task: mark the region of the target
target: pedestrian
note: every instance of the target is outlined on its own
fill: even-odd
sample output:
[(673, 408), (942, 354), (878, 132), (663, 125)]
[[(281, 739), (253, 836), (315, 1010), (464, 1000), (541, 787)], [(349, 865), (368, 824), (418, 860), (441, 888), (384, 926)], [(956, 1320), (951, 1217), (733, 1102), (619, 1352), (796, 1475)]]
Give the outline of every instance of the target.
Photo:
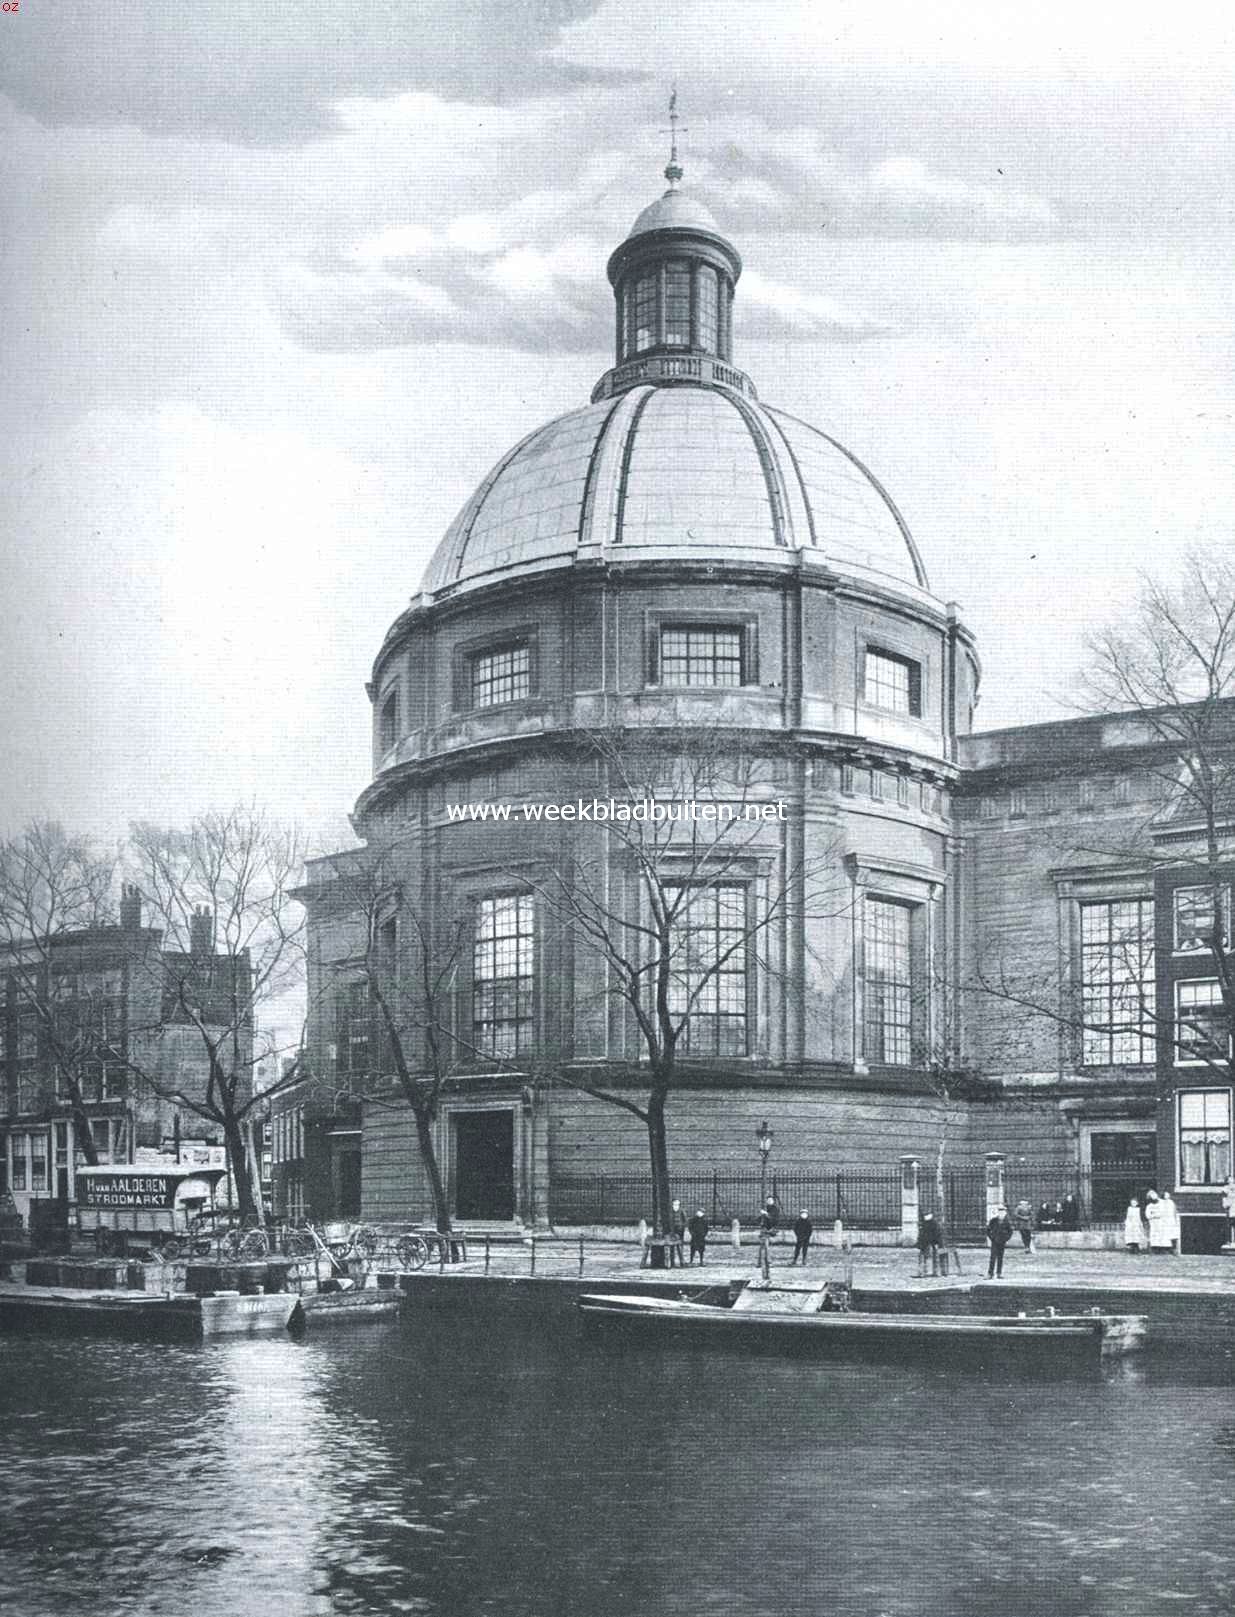
[(1168, 1240), (1168, 1250), (1177, 1255), (1180, 1249), (1181, 1225), (1178, 1208), (1170, 1192), (1163, 1192), (1161, 1203), (1164, 1210), (1164, 1225), (1163, 1234)]
[(1033, 1206), (1027, 1197), (1022, 1197), (1016, 1205), (1014, 1212), (1014, 1222), (1021, 1237), (1023, 1249), (1031, 1254), (1034, 1250), (1033, 1237)]
[(1063, 1222), (1064, 1216), (1064, 1210), (1062, 1201), (1057, 1200), (1053, 1205), (1051, 1212), (1051, 1220), (1053, 1228), (1061, 1229), (1065, 1226)]
[(696, 1255), (701, 1266), (704, 1262), (705, 1248), (710, 1227), (702, 1209), (697, 1209), (687, 1224), (690, 1240), (690, 1265), (694, 1263)]
[(1144, 1223), (1139, 1202), (1133, 1193), (1126, 1211), (1124, 1222), (1124, 1239), (1127, 1250), (1139, 1254), (1143, 1248), (1146, 1238)]
[(808, 1251), (813, 1231), (813, 1225), (807, 1209), (802, 1208), (793, 1226), (795, 1241), (795, 1248), (791, 1263), (796, 1264), (800, 1258), (803, 1265), (807, 1263)]
[(1145, 1210), (1145, 1218), (1148, 1229), (1148, 1244), (1150, 1253), (1170, 1252), (1171, 1238), (1169, 1231), (1172, 1220), (1169, 1211), (1165, 1209), (1155, 1190), (1150, 1190), (1147, 1194)]
[(1061, 1227), (1065, 1230), (1074, 1231), (1080, 1228), (1080, 1211), (1079, 1204), (1074, 1194), (1067, 1194), (1063, 1200), (1061, 1215)]
[(931, 1276), (937, 1276), (939, 1272), (939, 1255), (942, 1244), (942, 1233), (938, 1221), (933, 1213), (927, 1213), (920, 1219), (917, 1239), (918, 1263), (918, 1278), (925, 1277), (927, 1260), (929, 1254)]
[(1045, 1201), (1039, 1205), (1037, 1216), (1037, 1226), (1039, 1230), (1053, 1228), (1053, 1220), (1051, 1207), (1049, 1203)]
[(671, 1204), (671, 1208), (668, 1232), (671, 1238), (671, 1244), (669, 1248), (670, 1260), (670, 1268), (676, 1263), (679, 1267), (683, 1265), (683, 1249), (686, 1231), (686, 1216), (680, 1200), (675, 1198)]
[(779, 1228), (779, 1209), (775, 1199), (769, 1198), (760, 1215), (759, 1227), (761, 1236), (769, 1240), (775, 1237)]
[(1001, 1278), (1005, 1248), (1015, 1232), (1006, 1207), (1000, 1204), (985, 1228), (990, 1247), (990, 1258), (988, 1268), (988, 1278)]

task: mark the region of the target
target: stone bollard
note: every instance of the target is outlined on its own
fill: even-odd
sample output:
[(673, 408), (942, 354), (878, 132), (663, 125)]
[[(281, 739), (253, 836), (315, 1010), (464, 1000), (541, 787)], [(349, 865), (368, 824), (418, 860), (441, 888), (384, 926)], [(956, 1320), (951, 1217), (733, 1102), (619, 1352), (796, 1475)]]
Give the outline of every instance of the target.
[(731, 1230), (731, 1242), (732, 1246), (735, 1251), (740, 1250), (741, 1244), (741, 1236), (740, 1223), (739, 1219), (735, 1217), (732, 1221)]
[(1005, 1157), (1003, 1153), (987, 1152), (985, 1158), (985, 1206), (987, 1223), (996, 1216), (997, 1209), (1005, 1204), (1005, 1186), (1004, 1181)]

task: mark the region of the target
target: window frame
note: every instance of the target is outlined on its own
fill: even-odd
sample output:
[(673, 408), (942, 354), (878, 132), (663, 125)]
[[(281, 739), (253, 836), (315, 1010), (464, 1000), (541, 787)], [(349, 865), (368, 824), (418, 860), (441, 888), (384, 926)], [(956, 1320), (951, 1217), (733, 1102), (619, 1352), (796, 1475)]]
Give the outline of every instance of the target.
[[(674, 964), (678, 949), (673, 937), (680, 919), (673, 920), (670, 941), (670, 1006), (680, 1023), (677, 1051), (686, 1060), (746, 1060), (752, 1055), (755, 1016), (751, 905), (757, 900), (751, 880), (738, 877), (684, 877), (680, 880), (664, 880), (661, 885), (665, 895), (693, 891), (712, 895), (711, 914), (702, 925), (690, 926), (681, 947), (687, 958), (685, 971), (679, 971)], [(717, 954), (726, 952), (721, 940), (727, 930), (741, 934), (728, 960), (741, 962), (739, 966), (722, 965), (713, 970), (706, 962), (700, 974), (702, 995), (693, 986), (689, 963), (692, 935), (710, 933), (717, 942)], [(725, 928), (722, 893), (736, 894), (741, 910), (741, 924)], [(711, 1020), (710, 1048), (700, 1048), (691, 1026), (701, 1015)], [(741, 1010), (724, 1009), (726, 998), (725, 983), (729, 978), (740, 981), (740, 995), (733, 996)], [(724, 1029), (736, 1025), (740, 1036), (732, 1042), (723, 1037)], [(684, 1003), (674, 1008), (673, 1001), (680, 990)], [(686, 900), (687, 913), (693, 900)], [(693, 995), (693, 1008), (686, 1009)], [(712, 1009), (702, 1008), (710, 1001)]]
[[(1077, 926), (1076, 985), (1080, 1016), (1079, 1039), (1079, 1065), (1083, 1068), (1105, 1068), (1121, 1066), (1149, 1067), (1156, 1063), (1159, 1032), (1157, 994), (1156, 910), (1152, 894), (1121, 894), (1084, 896), (1077, 899)], [(1115, 909), (1130, 905), (1138, 907), (1137, 946), (1141, 953), (1141, 976), (1119, 976), (1115, 970), (1119, 944), (1113, 935)], [(1115, 1025), (1121, 1019), (1114, 1014), (1120, 987), (1135, 986), (1141, 1013), (1137, 1030)], [(1104, 909), (1108, 912), (1106, 939), (1086, 940), (1086, 914)], [(1105, 989), (1105, 1028), (1089, 1027), (1091, 996)], [(1108, 977), (1090, 976), (1086, 965), (1101, 952), (1109, 965)], [(1138, 1055), (1118, 1054), (1120, 1040), (1137, 1040)], [(1103, 1040), (1104, 1055), (1095, 1054), (1097, 1040)]]
[(1178, 1068), (1209, 1068), (1216, 1062), (1228, 1062), (1231, 1057), (1231, 1027), (1226, 1025), (1225, 1048), (1212, 1055), (1202, 1053), (1184, 1056), (1181, 1046), (1180, 1024), (1183, 1013), (1181, 999), (1184, 991), (1203, 987), (1213, 989), (1214, 996), (1205, 1007), (1194, 1005), (1192, 1019), (1196, 1021), (1195, 1011), (1213, 1008), (1222, 1022), (1226, 1020), (1226, 1011), (1222, 1001), (1220, 984), (1217, 977), (1180, 978), (1174, 985), (1172, 1039), (1172, 1065)]
[[(536, 628), (519, 626), (501, 633), (462, 643), (455, 648), (454, 708), (459, 713), (479, 713), (499, 710), (535, 698), (539, 693), (539, 650)], [(477, 701), (477, 667), (487, 660), (518, 652), (526, 653), (526, 688), (516, 694), (482, 702)]]
[[(865, 642), (863, 648), (862, 675), (861, 688), (863, 705), (877, 711), (920, 720), (924, 713), (925, 685), (923, 663), (907, 654), (878, 642)], [(872, 695), (873, 687), (885, 682), (870, 680), (872, 660), (886, 664), (892, 668), (904, 670), (906, 678), (906, 706), (878, 700)]]
[[(732, 691), (754, 688), (758, 685), (757, 656), (757, 620), (750, 616), (658, 612), (651, 616), (647, 628), (646, 683), (649, 688), (668, 691)], [(722, 635), (737, 637), (737, 682), (719, 682), (712, 679), (696, 681), (664, 678), (665, 636), (674, 634), (686, 636), (686, 644), (682, 656), (689, 672), (691, 662), (696, 659), (690, 648), (690, 636), (713, 636), (713, 646), (708, 658), (714, 670), (717, 665), (715, 637)]]
[[(1229, 1182), (1232, 1172), (1232, 1092), (1229, 1086), (1216, 1085), (1176, 1091), (1175, 1143), (1179, 1185), (1197, 1189), (1219, 1189)], [(1206, 1163), (1206, 1176), (1195, 1178), (1189, 1174), (1185, 1154), (1185, 1132), (1203, 1136), (1199, 1142), (1189, 1140), (1188, 1144), (1200, 1144)], [(1205, 1102), (1215, 1096), (1222, 1096), (1225, 1112), (1225, 1125), (1211, 1128), (1207, 1118)], [(1225, 1172), (1208, 1177), (1211, 1144), (1225, 1143)], [(1202, 1120), (1200, 1125), (1186, 1126), (1184, 1121), (1185, 1101), (1196, 1097), (1202, 1099)]]
[[(534, 1049), (537, 1040), (538, 962), (540, 951), (537, 908), (533, 893), (518, 889), (503, 889), (476, 894), (472, 902), (472, 930), (470, 1004), (467, 1023), (475, 1056), (479, 1059), (516, 1059)], [(499, 906), (514, 904), (514, 931), (485, 930), (485, 912), (491, 912), (496, 927)], [(498, 970), (503, 958), (503, 945), (512, 945), (514, 971), (500, 976)], [(513, 995), (514, 1015), (499, 1015), (504, 996)], [(508, 1028), (514, 1031), (509, 1044), (499, 1035)], [(481, 1008), (488, 999), (488, 1014)]]
[[(867, 891), (862, 899), (862, 1010), (861, 1045), (863, 1060), (869, 1065), (885, 1067), (912, 1067), (922, 1038), (921, 1013), (915, 1011), (922, 980), (921, 941), (916, 935), (924, 922), (923, 904), (904, 897), (880, 891)], [(876, 976), (872, 968), (875, 943), (882, 941), (872, 936), (873, 905), (881, 912), (897, 913), (904, 916), (904, 959), (907, 970), (903, 981)], [(904, 991), (905, 1009), (903, 1020), (890, 1023), (886, 1014), (887, 1001), (883, 993), (876, 996), (871, 987)], [(877, 997), (885, 1008), (877, 1022), (871, 1013)], [(901, 1034), (889, 1055), (888, 1037), (890, 1028)], [(878, 1027), (878, 1050), (871, 1034)]]
[(1218, 907), (1221, 911), (1220, 923), (1226, 938), (1230, 938), (1231, 891), (1229, 882), (1215, 883), (1200, 883), (1181, 885), (1173, 888), (1171, 894), (1171, 939), (1173, 956), (1194, 957), (1210, 948), (1210, 944), (1199, 938), (1195, 942), (1180, 944), (1180, 930), (1179, 899), (1186, 894), (1204, 893), (1212, 900), (1214, 885), (1219, 886), (1221, 895)]
[(401, 705), (399, 688), (397, 683), (387, 688), (383, 693), (378, 703), (378, 748), (380, 756), (384, 756), (396, 747), (400, 739), (400, 715)]

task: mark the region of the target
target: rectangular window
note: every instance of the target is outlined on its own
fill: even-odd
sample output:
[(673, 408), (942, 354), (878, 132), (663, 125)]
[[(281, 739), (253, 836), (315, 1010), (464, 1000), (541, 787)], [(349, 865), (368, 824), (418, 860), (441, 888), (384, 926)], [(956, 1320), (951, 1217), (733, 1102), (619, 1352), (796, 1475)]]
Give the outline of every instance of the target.
[(27, 1136), (23, 1133), (14, 1133), (10, 1136), (11, 1168), (11, 1185), (14, 1190), (26, 1191), (29, 1187), (28, 1176), (28, 1153)]
[(15, 1072), (17, 1110), (19, 1114), (37, 1110), (41, 1099), (41, 1091), (38, 1054), (39, 1043), (38, 1030), (33, 1013), (24, 1013), (18, 1022)]
[(1155, 1060), (1153, 913), (1153, 901), (1139, 898), (1085, 903), (1080, 906), (1081, 936), (1080, 961), (1083, 1028), (1082, 1061), (1083, 1065), (1149, 1064)]
[(379, 731), (379, 741), (380, 751), (384, 754), (395, 746), (399, 738), (399, 700), (397, 690), (391, 690), (383, 699), (380, 710)]
[(922, 715), (921, 666), (912, 660), (887, 652), (868, 647), (865, 653), (864, 680), (864, 701), (868, 705), (917, 717)]
[(1229, 1032), (1219, 984), (1215, 979), (1205, 979), (1176, 983), (1176, 1064), (1200, 1063), (1210, 1061), (1225, 1061), (1229, 1053)]
[(635, 285), (633, 322), (635, 339), (634, 350), (637, 354), (652, 347), (657, 343), (656, 317), (658, 278), (656, 273), (640, 277)]
[(530, 894), (508, 894), (483, 899), (477, 904), (473, 954), (473, 1039), (479, 1050), (492, 1055), (512, 1057), (530, 1048), (533, 1036), (534, 954), (534, 902)]
[(364, 1078), (371, 1070), (372, 1011), (367, 980), (360, 980), (345, 985), (336, 1002), (336, 1053), (337, 1072), (340, 1077), (355, 1080)]
[(743, 651), (743, 630), (737, 626), (662, 626), (659, 639), (659, 682), (664, 685), (693, 686), (741, 686), (744, 682)]
[(1229, 888), (1221, 886), (1219, 903), (1215, 906), (1215, 887), (1211, 884), (1177, 888), (1174, 893), (1174, 953), (1196, 953), (1213, 948), (1216, 920), (1220, 922), (1221, 938), (1219, 944), (1230, 935)]
[(30, 1135), (30, 1189), (33, 1194), (46, 1194), (49, 1188), (48, 1161), (48, 1135), (41, 1131)]
[(1231, 1176), (1231, 1093), (1228, 1089), (1180, 1091), (1178, 1097), (1180, 1183), (1188, 1185), (1225, 1185)]
[(526, 698), (531, 692), (531, 656), (529, 644), (523, 641), (487, 650), (472, 657), (470, 665), (470, 691), (472, 708), (484, 708)]
[(912, 911), (908, 905), (878, 898), (867, 898), (864, 913), (864, 1054), (868, 1061), (890, 1065), (910, 1065), (912, 1060), (913, 1028), (913, 963), (911, 929)]
[(691, 274), (690, 267), (687, 263), (669, 262), (665, 270), (666, 299), (665, 322), (665, 343), (670, 346), (686, 347), (690, 341), (690, 288)]
[(698, 270), (697, 285), (698, 346), (709, 352), (717, 352), (718, 320), (718, 292), (716, 271), (707, 265)]
[(671, 979), (669, 992), (671, 1013), (683, 1023), (678, 1049), (685, 1056), (744, 1056), (748, 1053), (747, 1012), (748, 964), (747, 889), (741, 884), (717, 884), (666, 886), (665, 897), (676, 908), (670, 934)]

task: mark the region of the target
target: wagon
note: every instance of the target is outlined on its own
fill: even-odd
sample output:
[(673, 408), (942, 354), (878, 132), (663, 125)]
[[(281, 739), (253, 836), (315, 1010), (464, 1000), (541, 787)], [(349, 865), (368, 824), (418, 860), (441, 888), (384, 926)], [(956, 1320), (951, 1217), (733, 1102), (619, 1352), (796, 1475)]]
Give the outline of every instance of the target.
[(184, 1251), (205, 1216), (213, 1214), (217, 1186), (226, 1176), (226, 1169), (163, 1165), (152, 1169), (131, 1165), (79, 1168), (76, 1174), (79, 1229), (93, 1235), (99, 1252), (123, 1254), (131, 1247), (141, 1247), (167, 1253)]

